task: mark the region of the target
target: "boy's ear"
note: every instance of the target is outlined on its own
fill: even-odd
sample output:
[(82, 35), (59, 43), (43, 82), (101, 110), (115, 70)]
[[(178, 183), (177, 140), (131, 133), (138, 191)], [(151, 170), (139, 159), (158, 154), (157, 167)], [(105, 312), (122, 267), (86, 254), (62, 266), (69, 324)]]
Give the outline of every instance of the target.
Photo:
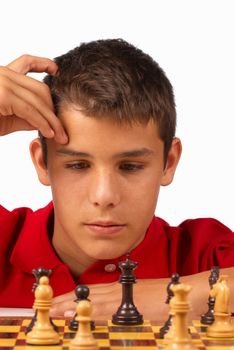
[(37, 138), (33, 140), (30, 145), (30, 150), (31, 158), (34, 164), (39, 180), (42, 184), (48, 186), (50, 185), (50, 181), (49, 179), (47, 166), (45, 164), (43, 158), (43, 154), (41, 142), (39, 138)]
[(162, 186), (166, 186), (170, 184), (172, 181), (178, 164), (182, 151), (182, 146), (181, 142), (179, 138), (174, 138), (172, 142), (172, 144), (167, 157), (166, 164), (164, 168), (163, 175), (161, 183)]

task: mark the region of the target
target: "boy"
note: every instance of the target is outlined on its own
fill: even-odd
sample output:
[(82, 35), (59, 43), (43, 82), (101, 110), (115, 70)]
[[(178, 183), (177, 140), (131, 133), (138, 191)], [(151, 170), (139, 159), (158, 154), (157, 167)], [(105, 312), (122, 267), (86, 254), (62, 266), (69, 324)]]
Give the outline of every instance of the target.
[[(159, 66), (149, 56), (122, 40), (102, 40), (85, 44), (52, 61), (37, 57), (23, 56), (0, 70), (0, 129), (2, 135), (18, 130), (39, 130), (39, 138), (32, 141), (30, 151), (40, 182), (52, 188), (53, 203), (35, 213), (25, 208), (17, 209), (11, 213), (2, 207), (0, 214), (1, 240), (0, 245), (1, 269), (0, 276), (0, 305), (11, 307), (31, 307), (34, 298), (30, 291), (34, 280), (31, 270), (40, 266), (53, 269), (51, 283), (55, 294), (52, 315), (67, 315), (74, 311), (74, 289), (77, 284), (88, 284), (91, 290), (90, 298), (94, 306), (94, 318), (110, 318), (120, 304), (121, 289), (118, 283), (119, 274), (118, 261), (125, 259), (127, 251), (131, 251), (131, 259), (137, 261), (139, 265), (135, 272), (139, 281), (134, 289), (134, 301), (147, 319), (162, 318), (167, 309), (164, 303), (166, 297), (165, 293), (170, 274), (174, 272), (184, 275), (183, 281), (193, 285), (192, 299), (194, 315), (204, 311), (208, 293), (208, 269), (214, 264), (226, 269), (234, 285), (234, 235), (230, 230), (215, 220), (207, 219), (187, 220), (177, 228), (171, 227), (161, 219), (155, 218), (154, 214), (160, 187), (171, 183), (181, 154), (181, 142), (175, 135), (176, 113), (172, 86)], [(30, 71), (49, 73), (43, 83), (25, 76)]]

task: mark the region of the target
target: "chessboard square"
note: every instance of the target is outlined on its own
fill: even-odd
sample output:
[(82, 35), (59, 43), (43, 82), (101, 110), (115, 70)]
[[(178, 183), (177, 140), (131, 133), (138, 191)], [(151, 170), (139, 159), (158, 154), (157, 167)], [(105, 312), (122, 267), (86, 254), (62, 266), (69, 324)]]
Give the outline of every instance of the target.
[(99, 349), (101, 347), (106, 347), (110, 348), (110, 344), (109, 339), (97, 339)]
[(101, 333), (99, 332), (95, 333), (97, 332), (93, 332), (93, 335), (95, 339), (109, 339), (109, 333), (105, 332)]
[(165, 347), (164, 340), (165, 339), (158, 338), (157, 340), (156, 338), (156, 343), (157, 347), (161, 348), (162, 346), (164, 348)]
[(196, 340), (201, 338), (200, 337), (199, 333), (190, 333), (192, 340)]
[(66, 323), (66, 320), (64, 319), (54, 319), (52, 320), (54, 324), (58, 327), (64, 327)]
[(16, 338), (21, 339), (25, 339), (25, 337), (26, 337), (24, 332), (19, 332), (18, 335), (18, 337)]
[(155, 333), (159, 333), (160, 331), (161, 326), (153, 326), (151, 327), (153, 332)]
[(110, 343), (111, 349), (116, 346), (129, 347), (133, 348), (131, 347), (138, 346), (143, 346), (148, 349), (148, 346), (156, 346), (156, 341), (151, 339), (129, 339), (123, 338), (125, 339), (110, 339)]
[(25, 326), (26, 327), (30, 324), (31, 320), (32, 319), (24, 319), (22, 322), (22, 326)]
[(8, 338), (4, 339), (0, 339), (0, 347), (1, 349), (5, 347), (14, 347), (16, 342), (16, 339), (11, 339), (13, 338), (9, 339), (11, 338)]
[(4, 339), (8, 338), (7, 339), (11, 338), (12, 339), (16, 339), (18, 335), (18, 333), (1, 332), (0, 333), (0, 339), (4, 338)]
[(190, 333), (197, 333), (197, 329), (193, 326), (189, 326)]
[(193, 319), (192, 324), (195, 328), (207, 327), (207, 325), (203, 324), (198, 320), (194, 320)]
[(129, 326), (119, 325), (117, 326), (110, 326), (109, 328), (109, 332), (118, 333), (145, 333), (147, 332), (152, 333), (152, 327), (148, 326)]
[(16, 346), (22, 346), (26, 345), (25, 339), (17, 339), (16, 342)]
[(5, 326), (11, 326), (15, 325), (13, 326), (21, 325), (22, 320), (20, 319), (4, 318), (6, 317), (1, 318), (0, 316), (0, 325)]
[(109, 333), (109, 330), (107, 326), (96, 326), (95, 330), (93, 331), (96, 333)]
[(117, 339), (134, 340), (132, 339), (141, 340), (147, 340), (149, 339), (154, 340), (155, 338), (153, 333), (141, 333), (143, 332), (135, 333), (129, 333), (127, 332), (123, 334), (124, 333), (119, 333), (115, 332), (117, 333), (110, 333), (109, 338), (112, 339)]
[[(147, 349), (144, 345), (142, 346), (129, 346), (128, 349), (131, 350), (156, 350), (158, 349), (154, 346), (156, 345), (151, 346), (147, 346)], [(111, 350), (119, 350), (123, 350), (123, 347), (121, 346), (113, 346), (112, 345)], [(98, 349), (101, 350), (110, 350), (110, 349)]]
[(204, 344), (200, 338), (196, 338), (198, 339), (192, 339), (192, 342), (196, 348), (204, 348), (205, 347)]
[[(16, 346), (15, 345), (14, 350), (69, 350), (68, 346), (67, 349), (62, 346), (54, 345), (40, 345), (42, 346), (38, 345), (25, 345), (24, 347), (19, 345), (20, 346)], [(3, 348), (2, 350), (4, 350)]]
[(7, 325), (9, 326), (0, 326), (0, 332), (3, 333), (18, 333), (20, 330), (20, 326), (11, 326)]
[(65, 339), (73, 339), (75, 336), (76, 332), (66, 332), (63, 334), (60, 335)]

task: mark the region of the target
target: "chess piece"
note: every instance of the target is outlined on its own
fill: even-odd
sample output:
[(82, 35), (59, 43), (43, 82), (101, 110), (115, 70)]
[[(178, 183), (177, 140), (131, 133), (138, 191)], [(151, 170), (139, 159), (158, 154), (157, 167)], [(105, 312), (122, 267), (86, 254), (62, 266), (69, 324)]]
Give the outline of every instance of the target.
[[(211, 325), (214, 321), (214, 312), (215, 298), (209, 295), (207, 305), (208, 303), (208, 311), (204, 314), (201, 317), (201, 322), (202, 324)], [(210, 291), (213, 287), (213, 286), (217, 281), (219, 277), (219, 267), (217, 266), (215, 266), (211, 268), (209, 279)]]
[(59, 334), (55, 331), (51, 323), (49, 315), (49, 311), (51, 307), (52, 303), (53, 292), (51, 287), (49, 284), (49, 278), (46, 276), (42, 276), (37, 287), (35, 291), (35, 301), (33, 307), (37, 312), (37, 318), (33, 327), (31, 331), (27, 333), (26, 340), (26, 344), (39, 345), (46, 345), (59, 344), (60, 342)]
[[(76, 298), (74, 301), (74, 302), (78, 303), (83, 300), (86, 300), (91, 301), (88, 299), (89, 293), (89, 289), (87, 286), (83, 285), (79, 285), (75, 288), (75, 292)], [(78, 322), (76, 318), (77, 318), (77, 314), (76, 312), (73, 318), (69, 323), (69, 329), (73, 331), (77, 331), (78, 329)], [(92, 319), (91, 321), (91, 330), (94, 330), (95, 328), (95, 323)]]
[[(33, 285), (32, 290), (33, 294), (39, 284), (39, 281), (42, 276), (46, 276), (48, 277), (51, 275), (52, 271), (51, 269), (47, 269), (40, 267), (41, 268), (33, 269), (32, 272), (34, 274), (36, 281)], [(34, 315), (30, 323), (26, 328), (25, 332), (26, 334), (31, 331), (36, 321), (37, 317), (37, 311), (35, 311)], [(58, 332), (58, 328), (53, 322), (51, 318), (51, 323), (55, 330), (56, 331)]]
[(218, 280), (213, 286), (210, 292), (211, 297), (215, 297), (214, 316), (214, 320), (213, 324), (208, 327), (207, 336), (210, 337), (225, 338), (234, 337), (234, 326), (231, 320), (231, 314), (229, 309), (230, 305), (230, 289), (227, 282), (229, 277), (225, 275), (221, 275)]
[(166, 346), (166, 350), (172, 350), (176, 349), (183, 350), (195, 350), (195, 347), (192, 342), (191, 337), (188, 331), (187, 320), (186, 321), (188, 311), (190, 310), (190, 304), (187, 299), (187, 296), (191, 289), (191, 287), (187, 285), (182, 284), (178, 284), (171, 287), (173, 294), (174, 292), (174, 297), (171, 299), (170, 304), (172, 311), (174, 315), (173, 323), (175, 328), (173, 337), (170, 343)]
[[(170, 301), (174, 295), (171, 289), (171, 286), (176, 285), (180, 283), (179, 279), (180, 277), (178, 273), (174, 273), (171, 277), (171, 281), (169, 283), (167, 287), (167, 298), (165, 303), (169, 305)], [(169, 330), (172, 324), (172, 318), (173, 316), (171, 312), (169, 312), (169, 316), (163, 327), (160, 328), (159, 334), (160, 338), (164, 338), (165, 334), (168, 333)]]
[(81, 300), (77, 305), (76, 309), (77, 317), (77, 321), (79, 324), (78, 330), (76, 334), (74, 339), (71, 340), (69, 350), (81, 350), (85, 349), (92, 350), (98, 350), (98, 348), (97, 341), (95, 340), (91, 330), (90, 324), (91, 320), (91, 310), (92, 310), (90, 302), (87, 300)]
[(112, 323), (118, 325), (138, 325), (143, 323), (143, 317), (138, 311), (133, 301), (133, 284), (136, 283), (136, 278), (134, 274), (133, 275), (133, 270), (136, 268), (137, 264), (136, 262), (130, 260), (130, 253), (127, 253), (126, 260), (119, 263), (119, 266), (122, 272), (119, 281), (122, 285), (122, 301), (120, 306), (117, 311), (112, 317)]

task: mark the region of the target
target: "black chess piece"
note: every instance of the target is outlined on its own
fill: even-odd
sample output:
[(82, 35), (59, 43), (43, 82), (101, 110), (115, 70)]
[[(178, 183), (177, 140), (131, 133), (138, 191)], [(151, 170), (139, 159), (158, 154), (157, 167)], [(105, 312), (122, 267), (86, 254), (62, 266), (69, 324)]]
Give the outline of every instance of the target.
[(133, 271), (137, 266), (136, 262), (130, 260), (130, 253), (127, 253), (126, 260), (119, 263), (119, 266), (122, 272), (119, 281), (122, 285), (122, 301), (116, 313), (112, 317), (112, 323), (119, 325), (138, 325), (143, 323), (143, 317), (138, 311), (133, 301), (133, 284), (136, 283), (136, 278)]
[[(176, 285), (180, 283), (179, 279), (180, 277), (178, 273), (173, 273), (171, 277), (171, 281), (169, 283), (167, 287), (167, 298), (165, 303), (168, 304), (170, 303), (170, 301), (174, 295), (174, 294), (171, 289), (171, 285), (172, 286)], [(163, 327), (160, 328), (159, 334), (160, 338), (164, 338), (164, 336), (169, 330), (172, 323), (172, 316), (170, 313), (169, 316)]]
[[(43, 268), (39, 267), (41, 268), (33, 269), (32, 272), (36, 279), (36, 282), (33, 284), (32, 289), (32, 293), (34, 293), (36, 289), (39, 284), (40, 279), (42, 276), (46, 276), (48, 277), (51, 275), (52, 271), (51, 269), (47, 269)], [(27, 327), (26, 326), (25, 332), (26, 334), (31, 331), (37, 319), (37, 309), (31, 321)], [(50, 321), (55, 331), (58, 332), (58, 328), (53, 322), (51, 318)]]
[[(78, 285), (75, 289), (75, 291), (76, 299), (73, 301), (77, 303), (81, 301), (82, 300), (86, 300), (90, 301), (88, 298), (90, 292), (88, 287), (84, 285)], [(69, 329), (73, 331), (77, 331), (78, 329), (79, 322), (76, 320), (77, 314), (75, 314), (73, 318), (69, 323)], [(95, 328), (95, 323), (92, 319), (90, 325), (91, 326), (91, 330), (94, 330)]]
[[(211, 325), (214, 321), (214, 314), (215, 298), (210, 296), (209, 295), (207, 305), (208, 303), (208, 311), (204, 314), (201, 316), (201, 320), (200, 320), (202, 324)], [(210, 272), (209, 281), (210, 289), (212, 289), (214, 284), (216, 283), (219, 277), (219, 267), (217, 266), (215, 266), (211, 268)]]

